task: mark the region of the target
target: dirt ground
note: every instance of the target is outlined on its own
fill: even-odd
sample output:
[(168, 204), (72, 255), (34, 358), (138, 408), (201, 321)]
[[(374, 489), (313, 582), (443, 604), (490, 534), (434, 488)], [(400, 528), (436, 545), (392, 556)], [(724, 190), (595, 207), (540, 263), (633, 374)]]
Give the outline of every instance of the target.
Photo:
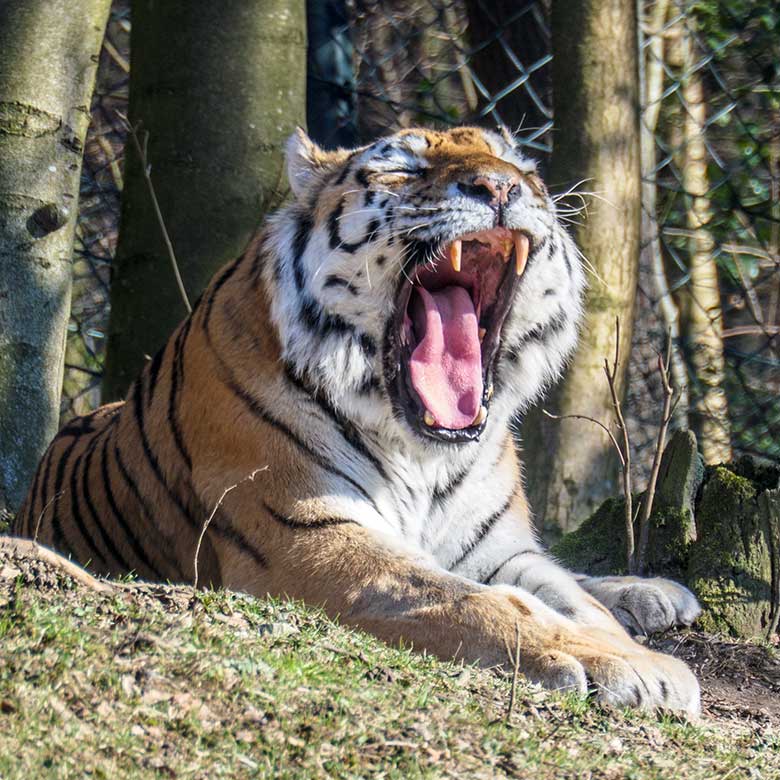
[(749, 725), (756, 724), (780, 726), (780, 649), (778, 645), (758, 644), (721, 637), (693, 630), (679, 633), (671, 633), (650, 641), (653, 647), (676, 656), (688, 663), (697, 675), (702, 688), (702, 705), (704, 715), (713, 719)]

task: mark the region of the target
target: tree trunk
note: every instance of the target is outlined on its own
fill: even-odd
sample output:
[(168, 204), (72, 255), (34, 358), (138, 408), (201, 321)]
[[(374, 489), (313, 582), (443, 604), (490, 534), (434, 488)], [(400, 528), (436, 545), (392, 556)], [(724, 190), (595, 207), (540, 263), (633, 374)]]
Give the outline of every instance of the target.
[(356, 0), (353, 9), (356, 22), (352, 31), (357, 50), (360, 54), (357, 80), (359, 85), (358, 98), (359, 137), (364, 141), (370, 141), (389, 132), (420, 124), (420, 80), (430, 81), (429, 64), (425, 62), (425, 41), (434, 28), (435, 19), (432, 8), (424, 7), (414, 0)]
[[(620, 318), (621, 363), (617, 378), (618, 393), (623, 394), (631, 339), (639, 253), (640, 219), (640, 171), (636, 0), (558, 0), (552, 4), (553, 76), (555, 131), (549, 179), (554, 189), (566, 189), (584, 179), (586, 189), (599, 194), (590, 201), (586, 220), (573, 231), (579, 246), (593, 268), (586, 300), (586, 314), (577, 351), (565, 378), (544, 406), (559, 414), (584, 414), (608, 423), (612, 418), (610, 395), (604, 372), (604, 358), (612, 359), (615, 349), (615, 316)], [(529, 490), (539, 526), (549, 538), (576, 527), (604, 498), (617, 490), (618, 459), (604, 433), (591, 423), (575, 420), (556, 421), (545, 417), (537, 409), (527, 418), (523, 431)]]
[[(217, 268), (242, 251), (267, 210), (276, 204), (286, 189), (283, 170), (283, 143), (296, 126), (305, 124), (306, 17), (304, 0), (228, 0), (218, 3), (197, 3), (197, 11), (189, 4), (135, 0), (132, 10), (130, 122), (149, 132), (148, 159), (162, 214), (175, 248), (184, 285), (191, 301), (195, 300)], [(148, 357), (154, 354), (186, 312), (135, 150), (128, 144), (120, 235), (111, 288), (111, 312), (103, 390), (104, 402), (122, 397)]]
[(0, 5), (0, 513), (13, 511), (23, 500), (29, 479), (58, 425), (66, 329), (70, 312), (71, 268), (83, 144), (90, 118), (89, 107), (100, 49), (111, 0), (4, 0)]
[(685, 23), (680, 23), (678, 27), (674, 58), (681, 71), (682, 124), (680, 158), (683, 188), (688, 202), (686, 221), (689, 234), (689, 282), (679, 290), (682, 342), (689, 356), (690, 390), (690, 418), (706, 464), (728, 463), (732, 458), (728, 405), (724, 387), (725, 365), (723, 350), (723, 322), (717, 264), (714, 258), (715, 245), (709, 226), (711, 215), (705, 134), (707, 109), (700, 72), (694, 70), (695, 58), (690, 34)]
[(646, 14), (644, 38), (648, 41), (644, 51), (644, 61), (640, 61), (642, 119), (640, 136), (642, 184), (641, 250), (640, 265), (649, 273), (661, 318), (672, 342), (670, 373), (672, 385), (677, 393), (674, 414), (675, 421), (680, 428), (687, 428), (689, 403), (687, 370), (680, 346), (680, 313), (670, 288), (665, 268), (657, 213), (657, 154), (656, 135), (664, 88), (664, 28), (669, 12), (670, 0), (656, 0)]

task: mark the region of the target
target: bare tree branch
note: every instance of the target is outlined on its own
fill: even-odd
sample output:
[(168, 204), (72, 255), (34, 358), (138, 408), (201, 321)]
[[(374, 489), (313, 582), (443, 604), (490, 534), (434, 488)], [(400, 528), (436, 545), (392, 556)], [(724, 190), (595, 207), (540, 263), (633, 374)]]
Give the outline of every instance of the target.
[(673, 342), (671, 330), (668, 335), (666, 358), (658, 357), (658, 370), (661, 378), (664, 396), (663, 408), (649, 481), (642, 504), (641, 512), (639, 520), (639, 540), (637, 552), (637, 572), (641, 575), (646, 574), (648, 543), (649, 545), (649, 522), (652, 511), (658, 476), (669, 424), (674, 412), (673, 398), (676, 392), (670, 383), (670, 368), (672, 357)]
[(509, 652), (508, 648), (509, 657), (513, 664), (512, 676), (509, 700), (505, 720), (508, 724), (512, 715), (516, 700), (517, 684), (519, 672), (521, 651), (520, 653), (520, 643), (521, 633), (519, 623), (516, 623), (516, 638), (514, 652)]
[(60, 498), (64, 493), (64, 491), (59, 491), (52, 496), (46, 503), (39, 514), (36, 523), (32, 539), (32, 540), (36, 544), (42, 520), (48, 508)]
[(143, 143), (139, 138), (138, 130), (141, 126), (140, 122), (134, 128), (125, 115), (117, 111), (118, 115), (132, 139), (141, 163), (143, 175), (148, 187), (155, 214), (166, 246), (179, 292), (188, 314), (193, 311), (183, 283), (173, 245), (166, 227), (151, 177), (151, 167), (148, 162), (147, 152), (149, 137), (149, 133), (144, 131)]
[(604, 359), (604, 369), (610, 392), (614, 412), (618, 429), (622, 435), (622, 444), (620, 448), (623, 455), (621, 461), (623, 490), (625, 502), (626, 561), (629, 573), (633, 574), (636, 570), (633, 501), (631, 489), (631, 457), (629, 436), (616, 386), (616, 381), (620, 360), (620, 324), (619, 317), (615, 317), (615, 354), (611, 369), (607, 358)]
[(605, 424), (596, 419), (589, 416), (576, 414), (558, 415), (551, 413), (543, 408), (542, 413), (548, 417), (555, 420), (561, 420), (574, 419), (587, 421), (597, 425), (607, 434), (611, 441), (620, 460), (622, 466), (624, 462), (623, 454), (619, 445), (614, 435)]

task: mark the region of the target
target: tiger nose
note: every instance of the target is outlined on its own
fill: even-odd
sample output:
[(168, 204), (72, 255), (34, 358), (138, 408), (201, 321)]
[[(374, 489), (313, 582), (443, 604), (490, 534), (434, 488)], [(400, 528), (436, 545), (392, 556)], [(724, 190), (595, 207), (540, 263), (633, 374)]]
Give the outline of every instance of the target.
[(519, 178), (510, 174), (482, 174), (473, 178), (468, 182), (459, 182), (458, 187), (462, 193), (486, 202), (493, 207), (507, 205), (510, 194), (519, 182)]

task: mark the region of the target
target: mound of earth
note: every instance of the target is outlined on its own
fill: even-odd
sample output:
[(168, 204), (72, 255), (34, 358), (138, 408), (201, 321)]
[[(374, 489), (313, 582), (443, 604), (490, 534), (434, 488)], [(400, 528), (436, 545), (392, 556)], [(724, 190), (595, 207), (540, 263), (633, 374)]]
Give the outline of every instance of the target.
[(780, 717), (771, 699), (778, 693), (778, 658), (770, 648), (713, 639), (694, 632), (656, 640), (695, 665), (704, 682), (705, 719), (695, 725), (670, 715), (608, 710), (575, 696), (549, 694), (518, 679), (514, 705), (509, 713), (511, 681), (504, 676), (413, 654), (336, 624), (317, 611), (291, 603), (256, 599), (236, 593), (130, 582), (102, 583), (41, 547), (0, 537), (0, 776), (5, 780), (28, 778), (358, 778), (585, 778), (767, 778), (780, 776)]

